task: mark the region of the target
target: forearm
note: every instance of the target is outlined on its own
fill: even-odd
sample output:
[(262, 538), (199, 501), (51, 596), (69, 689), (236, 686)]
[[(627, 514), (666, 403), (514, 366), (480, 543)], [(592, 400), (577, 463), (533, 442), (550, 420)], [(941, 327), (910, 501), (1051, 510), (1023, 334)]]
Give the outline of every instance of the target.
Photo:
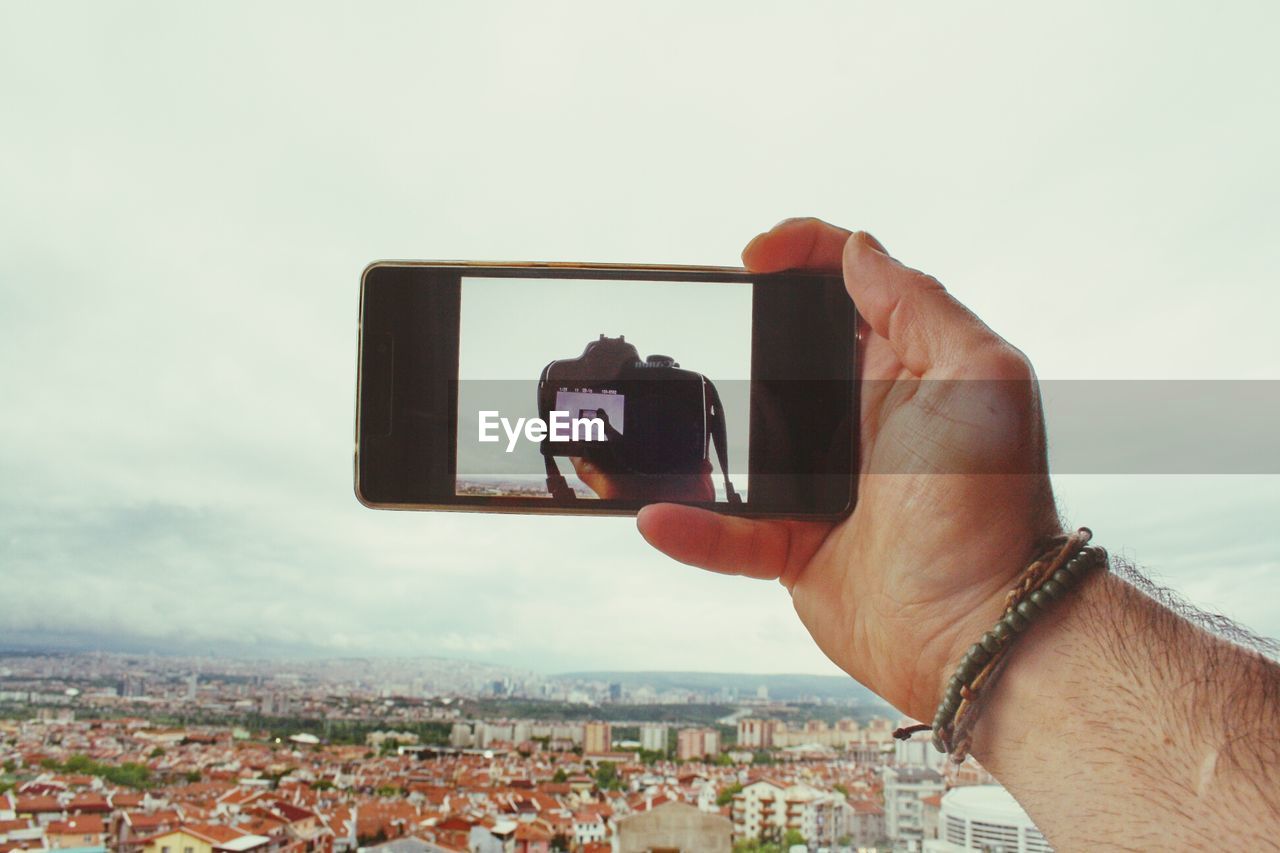
[(1258, 654), (1212, 635), (1112, 574), (1101, 574), (1091, 579), (1015, 643), (1009, 664), (976, 726), (972, 754), (1015, 795), (1057, 849), (1181, 848), (1264, 849), (1280, 847), (1280, 666)]

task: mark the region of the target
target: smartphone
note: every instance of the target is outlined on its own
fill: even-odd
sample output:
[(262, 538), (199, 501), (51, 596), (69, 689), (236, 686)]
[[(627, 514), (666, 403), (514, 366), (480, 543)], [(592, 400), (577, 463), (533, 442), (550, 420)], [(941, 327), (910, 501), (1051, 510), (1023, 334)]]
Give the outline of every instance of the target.
[(365, 268), (360, 290), (355, 489), (359, 501), (372, 508), (570, 514), (631, 515), (650, 502), (680, 502), (741, 516), (834, 519), (849, 513), (857, 496), (857, 314), (839, 275), (802, 272), (755, 274), (739, 268), (589, 264), (383, 261)]

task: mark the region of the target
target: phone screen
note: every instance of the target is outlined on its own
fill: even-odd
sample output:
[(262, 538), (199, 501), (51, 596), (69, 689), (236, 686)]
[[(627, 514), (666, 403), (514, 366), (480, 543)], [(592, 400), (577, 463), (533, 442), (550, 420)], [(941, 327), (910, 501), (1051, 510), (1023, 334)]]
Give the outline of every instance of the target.
[(585, 501), (633, 497), (729, 502), (729, 486), (743, 500), (749, 495), (749, 389), (751, 370), (752, 288), (740, 283), (602, 279), (559, 280), (552, 282), (462, 275), (460, 301), (456, 476), (457, 495), (553, 495), (556, 471), (566, 480), (562, 495)]
[(677, 501), (751, 515), (836, 516), (852, 506), (856, 315), (838, 276), (802, 274), (749, 275), (742, 271), (690, 268), (443, 267), (438, 265), (379, 264), (366, 271), (362, 295), (361, 374), (357, 445), (357, 492), (373, 506), (624, 514), (654, 501)]

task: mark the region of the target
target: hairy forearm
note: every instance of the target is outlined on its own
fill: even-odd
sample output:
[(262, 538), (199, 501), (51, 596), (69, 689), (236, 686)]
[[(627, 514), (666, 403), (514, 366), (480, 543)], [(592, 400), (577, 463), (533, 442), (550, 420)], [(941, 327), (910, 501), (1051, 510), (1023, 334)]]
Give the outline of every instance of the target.
[(1280, 848), (1280, 667), (1263, 655), (1211, 633), (1114, 574), (1095, 575), (1014, 645), (1010, 662), (976, 726), (972, 754), (1012, 792), (1057, 849), (1263, 849)]

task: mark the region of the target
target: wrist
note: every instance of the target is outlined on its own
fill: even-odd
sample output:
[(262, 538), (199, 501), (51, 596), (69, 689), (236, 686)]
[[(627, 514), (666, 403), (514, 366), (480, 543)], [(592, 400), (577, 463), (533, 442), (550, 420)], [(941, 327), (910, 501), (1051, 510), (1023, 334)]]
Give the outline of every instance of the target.
[[(1009, 595), (1033, 561), (1043, 555), (1044, 543), (1064, 534), (1056, 523), (1050, 530), (1038, 536), (1028, 534), (1021, 537), (1018, 544), (1008, 548), (1003, 557), (1004, 563), (1001, 571), (993, 572), (985, 585), (966, 590), (969, 600), (956, 602), (955, 610), (961, 615), (951, 623), (944, 654), (939, 657), (943, 664), (932, 672), (924, 695), (930, 699), (920, 719), (930, 721), (946, 693), (948, 683), (957, 672), (966, 654), (1005, 614)], [(1013, 640), (1014, 646), (1022, 642), (1023, 638), (1021, 634)], [(993, 557), (986, 565), (999, 565)]]
[(971, 752), (983, 766), (995, 773), (1010, 752), (1026, 757), (1035, 754), (1034, 745), (1045, 739), (1036, 735), (1051, 732), (1081, 700), (1080, 691), (1088, 689), (1090, 664), (1103, 650), (1098, 645), (1097, 614), (1105, 609), (1105, 602), (1114, 600), (1124, 582), (1107, 571), (1096, 571), (1081, 580), (1073, 592), (1020, 635), (1007, 652), (1007, 661), (1000, 678), (992, 685), (981, 715), (974, 721)]
[(1021, 572), (1016, 584), (1006, 593), (1000, 618), (970, 644), (946, 685), (944, 697), (932, 719), (933, 743), (939, 750), (950, 753), (953, 761), (962, 762), (971, 748), (974, 724), (990, 701), (1020, 639), (1029, 646), (1034, 628), (1054, 614), (1060, 614), (1066, 603), (1080, 595), (1079, 586), (1099, 569), (1106, 571), (1106, 549), (1088, 544), (1092, 534), (1085, 527), (1069, 535), (1063, 535), (1045, 543), (1044, 550)]

